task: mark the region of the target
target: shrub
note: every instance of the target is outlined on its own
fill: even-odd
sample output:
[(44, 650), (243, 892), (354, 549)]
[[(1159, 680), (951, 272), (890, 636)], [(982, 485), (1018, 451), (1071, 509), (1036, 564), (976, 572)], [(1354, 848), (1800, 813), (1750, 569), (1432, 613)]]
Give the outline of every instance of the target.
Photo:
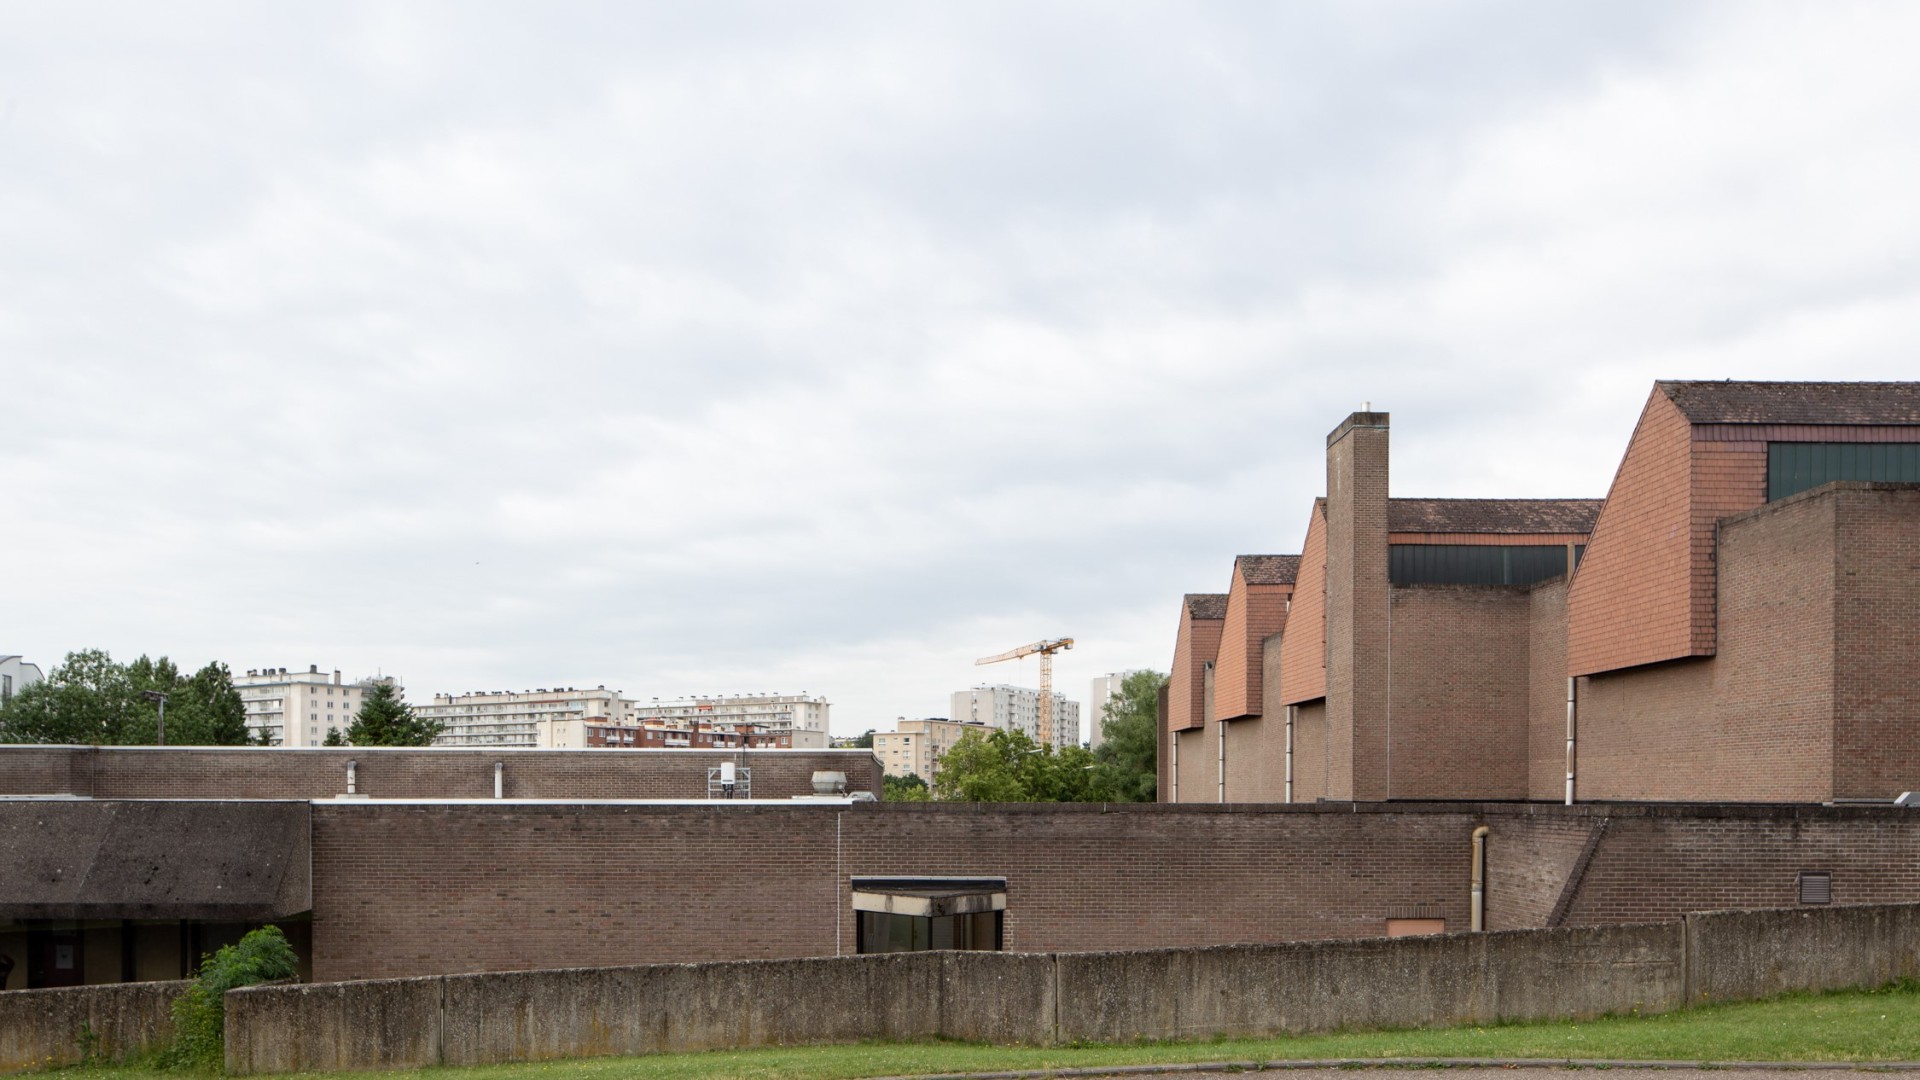
[(224, 993), (234, 988), (294, 977), (297, 972), (297, 957), (283, 934), (276, 926), (267, 926), (247, 933), (237, 944), (223, 947), (204, 959), (197, 979), (174, 1003), (175, 1038), (172, 1046), (162, 1054), (162, 1064), (169, 1068), (222, 1069), (224, 1062)]

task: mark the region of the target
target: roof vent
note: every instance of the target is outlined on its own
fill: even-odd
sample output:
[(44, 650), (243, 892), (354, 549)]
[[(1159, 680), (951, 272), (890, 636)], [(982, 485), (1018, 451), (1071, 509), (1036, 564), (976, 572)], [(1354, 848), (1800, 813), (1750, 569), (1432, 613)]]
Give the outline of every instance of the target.
[(814, 771), (811, 777), (812, 788), (816, 795), (836, 795), (846, 792), (847, 782), (846, 773), (837, 771)]

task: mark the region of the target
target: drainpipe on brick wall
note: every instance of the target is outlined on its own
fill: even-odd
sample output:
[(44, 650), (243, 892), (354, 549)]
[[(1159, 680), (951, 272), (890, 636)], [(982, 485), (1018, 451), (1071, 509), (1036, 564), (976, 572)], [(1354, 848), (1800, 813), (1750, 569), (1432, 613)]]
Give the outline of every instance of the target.
[(1485, 841), (1491, 830), (1483, 825), (1476, 828), (1471, 835), (1472, 843), (1472, 866), (1470, 928), (1471, 932), (1483, 932), (1484, 926)]
[(1286, 709), (1284, 802), (1293, 803), (1294, 769), (1294, 725), (1298, 706), (1288, 705)]
[(496, 762), (494, 766), (494, 799), (500, 799), (504, 798), (504, 762)]
[(1217, 765), (1218, 787), (1218, 802), (1224, 804), (1226, 800), (1226, 779), (1225, 775), (1226, 759), (1226, 744), (1228, 725), (1226, 721), (1217, 721), (1218, 733), (1218, 756)]
[(1178, 779), (1179, 775), (1179, 731), (1171, 731), (1169, 737), (1171, 763), (1169, 772), (1171, 784), (1170, 802), (1179, 803)]
[(1566, 713), (1567, 719), (1566, 750), (1565, 805), (1573, 805), (1575, 800), (1576, 782), (1576, 735), (1577, 713), (1577, 679), (1570, 676), (1567, 680)]
[(356, 770), (357, 762), (353, 760), (349, 760), (346, 764), (346, 793), (351, 795), (356, 793)]

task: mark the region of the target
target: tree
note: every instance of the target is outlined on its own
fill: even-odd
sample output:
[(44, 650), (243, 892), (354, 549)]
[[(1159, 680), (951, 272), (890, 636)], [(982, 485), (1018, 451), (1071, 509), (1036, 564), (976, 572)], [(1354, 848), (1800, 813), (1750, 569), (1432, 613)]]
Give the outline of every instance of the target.
[(382, 679), (375, 682), (366, 694), (355, 718), (343, 734), (348, 743), (355, 746), (427, 746), (443, 730), (444, 724), (437, 720), (417, 717), (399, 693), (391, 679)]
[(167, 695), (166, 741), (178, 745), (243, 745), (249, 741), (244, 705), (224, 664), (213, 662), (186, 679), (166, 656), (155, 660), (144, 655), (123, 667), (101, 649), (71, 652), (46, 680), (22, 690), (0, 713), (0, 741), (102, 745), (155, 744), (159, 735), (159, 706), (142, 695), (147, 690)]
[(341, 747), (347, 745), (346, 741), (337, 727), (330, 727), (321, 745), (328, 747)]
[(1157, 776), (1157, 698), (1166, 676), (1154, 671), (1138, 671), (1125, 677), (1118, 693), (1104, 705), (1102, 718), (1102, 742), (1096, 752), (1102, 786), (1109, 792), (1113, 801), (1151, 802), (1156, 799)]
[(0, 712), (0, 733), (6, 742), (98, 745), (130, 742), (129, 728), (137, 726), (136, 693), (126, 671), (103, 650), (82, 650), (72, 653), (43, 680), (20, 691)]
[(909, 774), (902, 776), (883, 776), (883, 801), (892, 802), (925, 802), (930, 800), (930, 790), (925, 780), (915, 774)]
[(969, 732), (945, 752), (936, 767), (935, 790), (940, 801), (989, 802), (1038, 802), (1113, 801), (1094, 756), (1083, 747), (1072, 746), (1056, 751), (1052, 746), (1041, 746), (1022, 731), (995, 730), (989, 733)]
[(868, 729), (866, 732), (852, 740), (849, 746), (853, 748), (860, 748), (871, 749), (874, 744), (875, 729)]

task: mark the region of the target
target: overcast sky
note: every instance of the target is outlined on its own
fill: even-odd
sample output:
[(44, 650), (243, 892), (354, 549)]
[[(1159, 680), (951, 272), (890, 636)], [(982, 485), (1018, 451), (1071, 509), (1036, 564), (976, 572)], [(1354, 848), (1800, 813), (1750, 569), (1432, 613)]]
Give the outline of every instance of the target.
[(947, 693), (982, 680), (1035, 683), (1034, 661), (977, 670), (973, 659), (1043, 637), (1075, 636), (1055, 684), (1079, 700), (1096, 673), (1170, 662), (1180, 594), (1225, 590), (1234, 554), (1297, 552), (1323, 476), (1324, 433), (1365, 401), (1394, 414), (1396, 496), (1602, 496), (1654, 378), (1910, 378), (1920, 374), (1920, 4), (1627, 2), (1068, 3), (82, 3), (0, 0), (0, 647), (51, 667), (70, 649), (401, 676), (415, 701), (437, 692), (604, 684), (640, 697), (781, 690), (826, 694), (842, 733), (947, 711)]

